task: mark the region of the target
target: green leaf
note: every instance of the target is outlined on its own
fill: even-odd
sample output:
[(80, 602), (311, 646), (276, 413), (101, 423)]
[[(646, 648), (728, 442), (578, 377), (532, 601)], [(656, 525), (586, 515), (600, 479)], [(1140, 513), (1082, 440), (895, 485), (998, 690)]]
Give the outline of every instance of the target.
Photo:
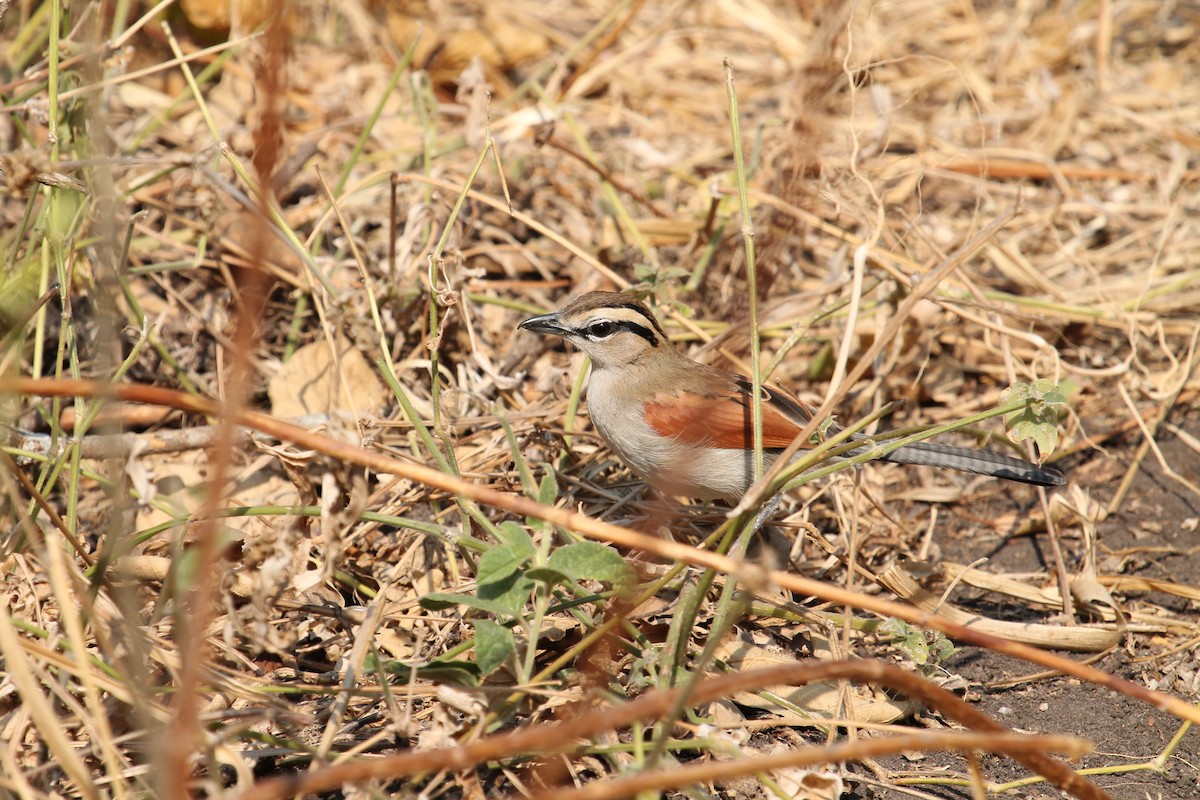
[(620, 595), (630, 592), (636, 582), (636, 574), (633, 569), (616, 550), (609, 546), (597, 542), (581, 541), (558, 548), (551, 553), (546, 566), (563, 574), (578, 582), (590, 580), (609, 582)]
[(521, 616), (535, 582), (524, 573), (520, 572), (515, 572), (504, 579), (479, 585), (477, 602), (488, 603), (491, 607), (501, 609), (501, 613), (517, 618)]
[(912, 661), (921, 666), (940, 663), (954, 653), (954, 645), (940, 632), (926, 632), (898, 618), (890, 618), (879, 625), (878, 633), (891, 637), (892, 643)]
[(1033, 439), (1040, 453), (1044, 455), (1053, 452), (1057, 445), (1059, 436), (1057, 428), (1042, 424), (1033, 424), (1026, 422), (1021, 422), (1011, 429), (1009, 435), (1015, 441), (1021, 441), (1025, 439)]
[[(554, 506), (558, 496), (558, 487), (557, 478), (551, 465), (545, 464), (546, 471), (539, 484), (536, 500), (543, 505)], [(549, 523), (538, 518), (527, 517), (526, 522), (532, 528), (539, 531), (544, 531)]]
[(539, 490), (537, 498), (538, 502), (548, 506), (553, 506), (557, 500), (558, 492), (558, 487), (557, 478), (551, 466), (547, 463), (546, 468), (546, 472), (543, 476), (539, 486)]
[(37, 300), (39, 296), (41, 260), (36, 258), (21, 259), (20, 264), (6, 264), (3, 279), (0, 279), (0, 330), (6, 333), (23, 328), (32, 320), (37, 308)]
[(422, 607), (428, 610), (439, 610), (459, 606), (465, 606), (499, 616), (516, 616), (520, 609), (515, 612), (505, 597), (499, 600), (472, 595), (453, 593), (432, 593), (422, 597), (419, 602)]
[(929, 650), (923, 632), (905, 621), (897, 618), (888, 618), (879, 627), (879, 632), (891, 637), (892, 644), (916, 664), (923, 665), (928, 661)]
[(953, 642), (944, 635), (939, 632), (931, 644), (931, 658), (934, 664), (938, 664), (943, 663), (954, 654), (955, 650)]
[(535, 581), (541, 582), (550, 585), (569, 582), (571, 580), (571, 576), (559, 570), (547, 565), (540, 566), (531, 568), (525, 572), (525, 575)]
[(1004, 416), (1010, 439), (1017, 442), (1032, 438), (1041, 454), (1048, 454), (1056, 448), (1059, 440), (1058, 423), (1059, 414), (1058, 407), (1067, 405), (1066, 392), (1072, 390), (1069, 385), (1060, 386), (1048, 380), (1040, 379), (1031, 384), (1016, 383), (1002, 394), (1002, 401), (1006, 404), (1022, 401), (1025, 406)]
[(689, 319), (695, 318), (696, 313), (694, 308), (682, 300), (671, 300), (666, 304), (677, 313)]
[(513, 521), (509, 520), (501, 523), (496, 534), (500, 544), (524, 550), (531, 557), (537, 553), (536, 544), (530, 535), (521, 525)]
[(475, 647), (476, 663), (482, 676), (486, 676), (502, 666), (515, 652), (515, 639), (511, 630), (488, 619), (479, 619), (474, 621), (475, 633)]
[(508, 578), (529, 562), (534, 554), (517, 544), (495, 546), (481, 556), (477, 564), (477, 583), (481, 586), (502, 581)]
[(1015, 402), (1028, 400), (1030, 396), (1030, 385), (1018, 381), (1003, 391), (1000, 398), (1002, 406)]
[(406, 683), (417, 677), (436, 682), (453, 684), (470, 687), (478, 687), (481, 676), (478, 665), (474, 662), (462, 660), (448, 660), (444, 661), (434, 661), (423, 665), (415, 666), (396, 661), (386, 661), (381, 665), (386, 673), (398, 676), (402, 683)]

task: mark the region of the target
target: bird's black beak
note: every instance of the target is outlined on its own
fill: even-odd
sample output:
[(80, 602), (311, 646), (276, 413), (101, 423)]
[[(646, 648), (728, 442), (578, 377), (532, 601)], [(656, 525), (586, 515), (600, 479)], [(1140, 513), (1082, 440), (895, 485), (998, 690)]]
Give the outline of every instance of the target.
[(555, 312), (528, 319), (520, 323), (519, 327), (532, 332), (560, 336), (565, 336), (570, 332), (559, 322), (559, 313)]

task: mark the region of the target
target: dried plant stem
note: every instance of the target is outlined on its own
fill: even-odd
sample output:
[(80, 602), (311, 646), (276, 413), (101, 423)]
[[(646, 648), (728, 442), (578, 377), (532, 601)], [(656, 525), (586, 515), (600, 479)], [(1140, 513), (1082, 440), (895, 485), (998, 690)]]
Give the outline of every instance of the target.
[[(318, 771), (262, 781), (239, 796), (237, 800), (268, 800), (335, 788), (347, 783), (436, 772), (445, 769), (463, 770), (484, 762), (520, 754), (573, 752), (583, 741), (607, 731), (620, 730), (640, 720), (657, 719), (668, 711), (683, 690), (649, 692), (623, 705), (593, 709), (581, 708), (558, 725), (532, 725), (515, 731), (486, 737), (460, 747), (405, 753), (374, 760), (333, 765)], [(702, 681), (692, 689), (693, 702), (699, 704), (778, 684), (797, 686), (825, 680), (844, 679), (894, 688), (966, 726), (994, 737), (1007, 734), (1007, 729), (943, 689), (907, 671), (876, 661), (833, 661), (816, 664), (793, 665), (737, 672)], [(1095, 785), (1075, 774), (1068, 766), (1044, 755), (1042, 750), (1013, 742), (1010, 755), (1060, 788), (1086, 800), (1099, 800), (1108, 796)], [(868, 740), (803, 752), (804, 763), (824, 763), (897, 751), (873, 751)], [(730, 774), (741, 774), (797, 762), (760, 761), (743, 765), (754, 768)], [(1076, 754), (1082, 742), (1057, 736), (1055, 744)], [(677, 786), (704, 778), (689, 774), (689, 780), (660, 784), (665, 773), (653, 773), (655, 785)], [(908, 739), (900, 749), (929, 747), (933, 740)], [(962, 740), (968, 749), (985, 748), (984, 741)]]
[[(774, 585), (791, 591), (901, 619), (942, 632), (950, 636), (1041, 665), (1117, 691), (1187, 720), (1200, 722), (1200, 708), (1171, 695), (1155, 691), (1100, 670), (1084, 666), (1051, 653), (984, 634), (903, 604), (848, 591), (830, 584), (783, 571), (768, 570), (727, 557), (602, 522), (580, 513), (541, 504), (528, 498), (501, 491), (313, 433), (263, 414), (244, 410), (231, 413), (233, 422), (351, 463), (407, 478), (458, 496), (524, 516), (538, 517), (600, 541), (650, 554), (669, 562), (680, 561), (721, 572), (756, 585)], [(198, 414), (217, 415), (223, 410), (214, 402), (159, 387), (103, 384), (87, 380), (0, 379), (0, 393), (57, 396), (112, 396), (131, 402), (151, 402)]]

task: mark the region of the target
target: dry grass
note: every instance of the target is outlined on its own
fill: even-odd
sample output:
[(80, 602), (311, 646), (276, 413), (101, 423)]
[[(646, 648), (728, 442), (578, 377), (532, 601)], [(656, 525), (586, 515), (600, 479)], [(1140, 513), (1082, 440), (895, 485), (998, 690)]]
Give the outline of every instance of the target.
[[(963, 689), (939, 631), (1118, 689), (1098, 718), (1166, 706), (1173, 732), (1197, 699), (1196, 575), (1153, 569), (1156, 559), (1197, 553), (1200, 287), (1200, 13), (1188, 3), (884, 3), (580, 2), (315, 4), (298, 1), (257, 34), (198, 31), (198, 2), (151, 19), (143, 6), (72, 7), (55, 31), (56, 4), (2, 6), (0, 254), (3, 410), (0, 791), (22, 797), (168, 795), (279, 797), (302, 791), (474, 797), (678, 790), (704, 796), (898, 797), (901, 785), (932, 792), (1021, 791), (976, 756), (993, 722), (928, 682), (840, 659), (873, 655)], [(754, 311), (770, 378), (854, 421), (897, 399), (906, 404), (883, 428), (952, 423), (997, 406), (1006, 386), (1046, 378), (1071, 391), (1053, 460), (1072, 482), (1052, 499), (1027, 488), (879, 465), (806, 484), (786, 497), (773, 528), (744, 562), (690, 549), (737, 533), (721, 510), (650, 498), (591, 433), (580, 402), (582, 358), (514, 330), (520, 319), (588, 289), (630, 286), (657, 304), (667, 328), (696, 358), (747, 371)], [(1194, 733), (1137, 754), (1085, 727), (1109, 752), (1088, 766), (1196, 777)], [(1044, 753), (1083, 753), (1078, 741), (993, 735), (990, 746), (1082, 797), (1105, 796)], [(1018, 570), (958, 564), (1033, 535), (1051, 554)], [(909, 749), (967, 751), (967, 759), (907, 776), (870, 758)], [(1091, 671), (1010, 642), (1084, 651), (1116, 647), (1125, 655)], [(736, 179), (724, 59), (730, 59), (748, 178)], [(883, 684), (931, 709), (933, 733), (907, 722), (916, 706), (874, 687)], [(940, 616), (924, 617), (878, 598), (874, 574), (887, 589)], [(1165, 540), (1117, 548), (1115, 523)], [(897, 560), (925, 561), (925, 590), (908, 581)], [(710, 676), (768, 663), (777, 670), (734, 680)], [(753, 274), (743, 245), (742, 210), (754, 226)], [(1169, 530), (1146, 509), (1170, 495)], [(704, 718), (664, 690), (684, 685)], [(252, 409), (291, 419), (314, 435), (279, 426)], [(841, 676), (863, 688), (848, 697), (826, 680)], [(974, 434), (1005, 446), (998, 421)]]

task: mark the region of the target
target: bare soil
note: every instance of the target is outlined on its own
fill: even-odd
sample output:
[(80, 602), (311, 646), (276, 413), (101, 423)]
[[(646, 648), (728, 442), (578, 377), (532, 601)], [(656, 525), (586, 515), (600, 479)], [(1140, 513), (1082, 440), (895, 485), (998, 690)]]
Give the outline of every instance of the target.
[[(1112, 771), (1091, 778), (1117, 800), (1200, 797), (1200, 737), (1194, 729), (1183, 731), (1177, 719), (1113, 691), (1066, 677), (1030, 678), (1036, 672), (1026, 663), (979, 648), (962, 645), (943, 666), (971, 682), (965, 694), (983, 711), (1017, 730), (1073, 734), (1093, 742), (1096, 750), (1077, 763), (1083, 769)], [(1152, 457), (1133, 483), (1128, 504), (1099, 525), (1100, 549), (1122, 564), (1121, 573), (1193, 585), (1200, 572), (1200, 500), (1163, 474)], [(1159, 657), (1163, 644), (1132, 636), (1094, 665), (1129, 680), (1164, 689), (1194, 702), (1200, 702), (1200, 663), (1194, 648)], [(1043, 536), (988, 537), (982, 540), (966, 531), (944, 543), (944, 556), (964, 563), (986, 555), (989, 570), (1012, 574), (1053, 572), (1053, 563)], [(1074, 468), (1082, 471), (1105, 470), (1109, 478), (1095, 483), (1114, 487), (1133, 454), (1134, 442), (1124, 438), (1106, 443), (1106, 455), (1090, 455)], [(969, 769), (963, 759), (928, 753), (915, 762), (887, 758), (881, 762), (896, 777), (909, 770), (927, 776), (942, 767), (960, 776)], [(955, 603), (991, 617), (1029, 619), (1028, 609), (1016, 604), (1000, 605), (979, 592), (961, 588), (953, 595)], [(1176, 437), (1165, 433), (1157, 442), (1166, 462), (1181, 475), (1200, 475), (1200, 455)], [(1129, 605), (1153, 604), (1186, 618), (1196, 616), (1198, 601), (1148, 591), (1129, 598)], [(1018, 780), (1027, 774), (1022, 767), (1003, 757), (988, 756), (980, 759), (985, 778), (996, 783)], [(921, 786), (930, 797), (970, 799), (971, 789)], [(900, 798), (911, 796), (900, 791), (863, 786), (852, 797)], [(1059, 793), (1047, 787), (1014, 790), (1016, 796), (1037, 800), (1060, 797)], [(1179, 734), (1183, 734), (1160, 769), (1129, 769), (1137, 765), (1151, 765)], [(1191, 410), (1175, 423), (1187, 431), (1197, 430), (1200, 417)], [(1029, 679), (1008, 688), (993, 687), (1025, 677)]]

